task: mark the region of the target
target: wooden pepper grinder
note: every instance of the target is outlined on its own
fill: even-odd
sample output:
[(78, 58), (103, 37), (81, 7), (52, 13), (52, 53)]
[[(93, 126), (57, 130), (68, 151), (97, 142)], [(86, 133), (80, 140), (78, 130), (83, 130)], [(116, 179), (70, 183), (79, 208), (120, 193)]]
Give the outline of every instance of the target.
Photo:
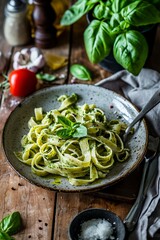
[(35, 45), (39, 48), (45, 49), (50, 48), (54, 46), (56, 41), (56, 30), (53, 25), (53, 23), (56, 17), (56, 15), (53, 9), (50, 4), (51, 0), (34, 0), (33, 3), (34, 3), (33, 16), (33, 20), (35, 28)]

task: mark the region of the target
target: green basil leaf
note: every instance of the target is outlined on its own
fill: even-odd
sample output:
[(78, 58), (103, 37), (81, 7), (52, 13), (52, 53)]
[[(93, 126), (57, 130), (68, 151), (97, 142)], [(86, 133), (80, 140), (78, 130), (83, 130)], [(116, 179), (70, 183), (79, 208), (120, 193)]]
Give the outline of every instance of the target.
[(21, 229), (22, 225), (22, 220), (19, 212), (12, 212), (14, 213), (10, 214), (3, 218), (1, 222), (0, 223), (0, 231), (1, 231), (10, 235), (12, 235), (16, 233)]
[(136, 26), (142, 26), (151, 24), (155, 24), (160, 22), (160, 12), (153, 4), (146, 1), (138, 0), (133, 3), (129, 4), (129, 5), (122, 9), (121, 13), (125, 20), (129, 22), (131, 25)]
[(53, 81), (57, 79), (58, 78), (54, 75), (46, 73), (37, 73), (36, 76), (38, 79), (45, 81)]
[(14, 240), (14, 238), (9, 236), (7, 233), (1, 232), (0, 233), (0, 240)]
[(71, 127), (75, 124), (67, 118), (63, 116), (58, 116), (58, 122), (62, 124), (62, 125), (66, 127), (66, 126)]
[(114, 1), (115, 0), (107, 0), (106, 2), (106, 6), (111, 7)]
[(112, 4), (112, 11), (115, 13), (119, 13), (122, 9), (123, 8), (129, 4), (133, 2), (135, 2), (135, 0), (124, 1), (122, 0), (114, 0)]
[(58, 136), (63, 139), (67, 139), (71, 137), (72, 137), (72, 135), (74, 131), (72, 129), (66, 128), (62, 128), (64, 129), (60, 129), (56, 131), (57, 136)]
[(112, 25), (111, 29), (113, 29), (109, 32), (112, 33), (110, 34), (117, 35), (124, 32), (125, 29), (125, 31), (128, 30), (130, 28), (130, 24), (126, 21), (124, 20), (123, 19), (120, 23), (113, 27)]
[(109, 27), (107, 23), (102, 21), (97, 20), (93, 20), (89, 26), (87, 28), (84, 33), (84, 41), (86, 50), (89, 60), (93, 63), (97, 63), (104, 59), (107, 55), (108, 56), (112, 48), (113, 41), (110, 35), (109, 36), (108, 27)]
[(79, 122), (75, 122), (73, 126), (71, 127), (74, 129), (78, 128), (81, 124)]
[(73, 133), (73, 137), (76, 138), (86, 137), (87, 135), (87, 128), (85, 126), (81, 125), (80, 126), (76, 128), (75, 132)]
[(108, 6), (106, 6), (106, 3), (102, 2), (101, 2), (97, 5), (96, 5), (93, 11), (93, 16), (98, 19), (100, 20), (103, 19), (109, 19), (109, 17), (110, 17), (112, 13)]
[(99, 0), (79, 0), (74, 4), (67, 10), (65, 12), (61, 19), (60, 24), (65, 26), (73, 24), (75, 22), (80, 19), (80, 18), (91, 10)]
[(70, 71), (72, 75), (78, 79), (83, 80), (91, 80), (91, 72), (84, 66), (80, 64), (74, 64), (70, 67)]
[(73, 122), (71, 121), (67, 118), (63, 116), (58, 116), (58, 122), (62, 124), (64, 127), (64, 128), (57, 130), (56, 133), (60, 138), (65, 139), (72, 138), (70, 137), (78, 138), (82, 137), (87, 136), (87, 128), (79, 123), (77, 122)]
[(114, 13), (114, 15), (113, 13), (110, 19), (110, 23), (109, 23), (112, 29), (113, 29), (118, 26), (120, 25), (120, 24), (123, 20), (122, 16), (120, 16), (122, 15), (118, 13)]
[(148, 45), (146, 40), (143, 35), (139, 32), (134, 30), (131, 30), (127, 32), (119, 35), (117, 37), (114, 44), (113, 49), (114, 56), (117, 62), (130, 72), (135, 75), (138, 75), (140, 71), (144, 65), (148, 55)]

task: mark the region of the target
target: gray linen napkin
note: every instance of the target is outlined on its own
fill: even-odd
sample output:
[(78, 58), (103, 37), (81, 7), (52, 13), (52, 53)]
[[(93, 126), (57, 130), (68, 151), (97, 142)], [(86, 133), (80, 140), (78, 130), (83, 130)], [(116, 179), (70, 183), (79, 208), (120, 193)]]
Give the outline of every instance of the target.
[[(138, 76), (134, 76), (125, 70), (120, 71), (103, 80), (96, 84), (97, 85), (110, 89), (122, 94), (141, 110), (141, 109), (152, 96), (159, 88), (160, 91), (160, 73), (151, 69), (147, 69), (143, 68)], [(149, 187), (143, 208), (137, 225), (134, 231), (129, 235), (129, 240), (139, 240), (156, 239), (160, 239), (160, 235), (158, 236), (157, 230), (160, 229), (160, 152), (154, 160), (154, 164), (150, 170), (155, 172), (155, 177), (152, 183)], [(160, 104), (152, 109), (146, 116), (146, 118), (149, 130), (149, 134), (153, 136), (160, 136)]]

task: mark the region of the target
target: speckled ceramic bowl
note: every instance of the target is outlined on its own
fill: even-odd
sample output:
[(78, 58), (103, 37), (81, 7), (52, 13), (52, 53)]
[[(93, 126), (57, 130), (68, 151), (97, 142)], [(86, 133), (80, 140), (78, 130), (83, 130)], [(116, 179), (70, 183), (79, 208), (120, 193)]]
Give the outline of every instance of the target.
[(54, 176), (44, 177), (40, 177), (32, 173), (30, 167), (22, 163), (15, 157), (14, 152), (21, 150), (21, 139), (28, 131), (28, 121), (34, 114), (34, 108), (38, 107), (42, 107), (45, 112), (59, 107), (59, 103), (57, 100), (58, 96), (65, 94), (70, 95), (73, 93), (79, 94), (79, 99), (78, 104), (80, 105), (86, 103), (91, 104), (95, 104), (105, 112), (107, 118), (110, 119), (122, 118), (127, 123), (131, 122), (132, 120), (138, 113), (135, 107), (127, 100), (114, 92), (98, 86), (79, 84), (73, 84), (71, 85), (65, 85), (47, 88), (39, 91), (28, 97), (20, 104), (19, 104), (11, 114), (6, 122), (3, 132), (2, 140), (4, 152), (9, 163), (18, 174), (34, 184), (51, 190), (68, 192), (89, 191), (96, 191), (111, 185), (119, 181), (124, 178), (136, 168), (142, 160), (146, 151), (147, 146), (148, 136), (146, 125), (144, 121), (135, 125), (135, 133), (128, 143), (129, 147), (131, 150), (131, 155), (129, 159), (122, 163), (116, 163), (112, 170), (109, 173), (106, 178), (86, 186), (72, 186), (67, 179), (62, 177), (58, 185), (54, 180)]
[[(114, 213), (110, 211), (108, 211), (104, 209), (92, 208), (94, 209), (87, 209), (81, 212), (74, 217), (69, 226), (68, 232), (69, 238), (71, 240), (78, 240), (81, 235), (82, 227), (83, 223), (95, 219), (107, 220), (112, 225), (113, 231), (112, 237), (114, 237), (115, 238), (110, 238), (108, 239), (123, 240), (125, 239), (125, 228), (123, 223), (121, 219)], [(93, 231), (95, 227), (96, 226), (94, 226)]]

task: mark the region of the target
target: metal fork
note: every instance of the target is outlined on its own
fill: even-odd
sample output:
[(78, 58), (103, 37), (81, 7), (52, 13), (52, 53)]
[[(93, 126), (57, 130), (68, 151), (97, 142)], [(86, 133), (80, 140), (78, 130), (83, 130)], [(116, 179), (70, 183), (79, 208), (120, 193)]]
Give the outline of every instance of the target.
[(124, 135), (122, 137), (124, 142), (126, 142), (128, 136), (132, 127), (139, 121), (151, 110), (160, 102), (160, 92), (159, 90), (155, 92), (151, 98), (147, 103), (142, 109), (132, 122), (130, 123), (125, 131)]
[(145, 161), (143, 170), (142, 177), (138, 194), (137, 198), (134, 204), (126, 217), (123, 222), (124, 222), (125, 225), (127, 230), (130, 232), (134, 229), (138, 221), (143, 205), (146, 195), (148, 188), (150, 184), (153, 179), (153, 173), (152, 175), (148, 181), (147, 180), (147, 174), (149, 169), (149, 165), (150, 163), (155, 157), (158, 151), (159, 143), (160, 142), (159, 138), (154, 138), (150, 136), (149, 139), (149, 144), (147, 153), (144, 159)]

